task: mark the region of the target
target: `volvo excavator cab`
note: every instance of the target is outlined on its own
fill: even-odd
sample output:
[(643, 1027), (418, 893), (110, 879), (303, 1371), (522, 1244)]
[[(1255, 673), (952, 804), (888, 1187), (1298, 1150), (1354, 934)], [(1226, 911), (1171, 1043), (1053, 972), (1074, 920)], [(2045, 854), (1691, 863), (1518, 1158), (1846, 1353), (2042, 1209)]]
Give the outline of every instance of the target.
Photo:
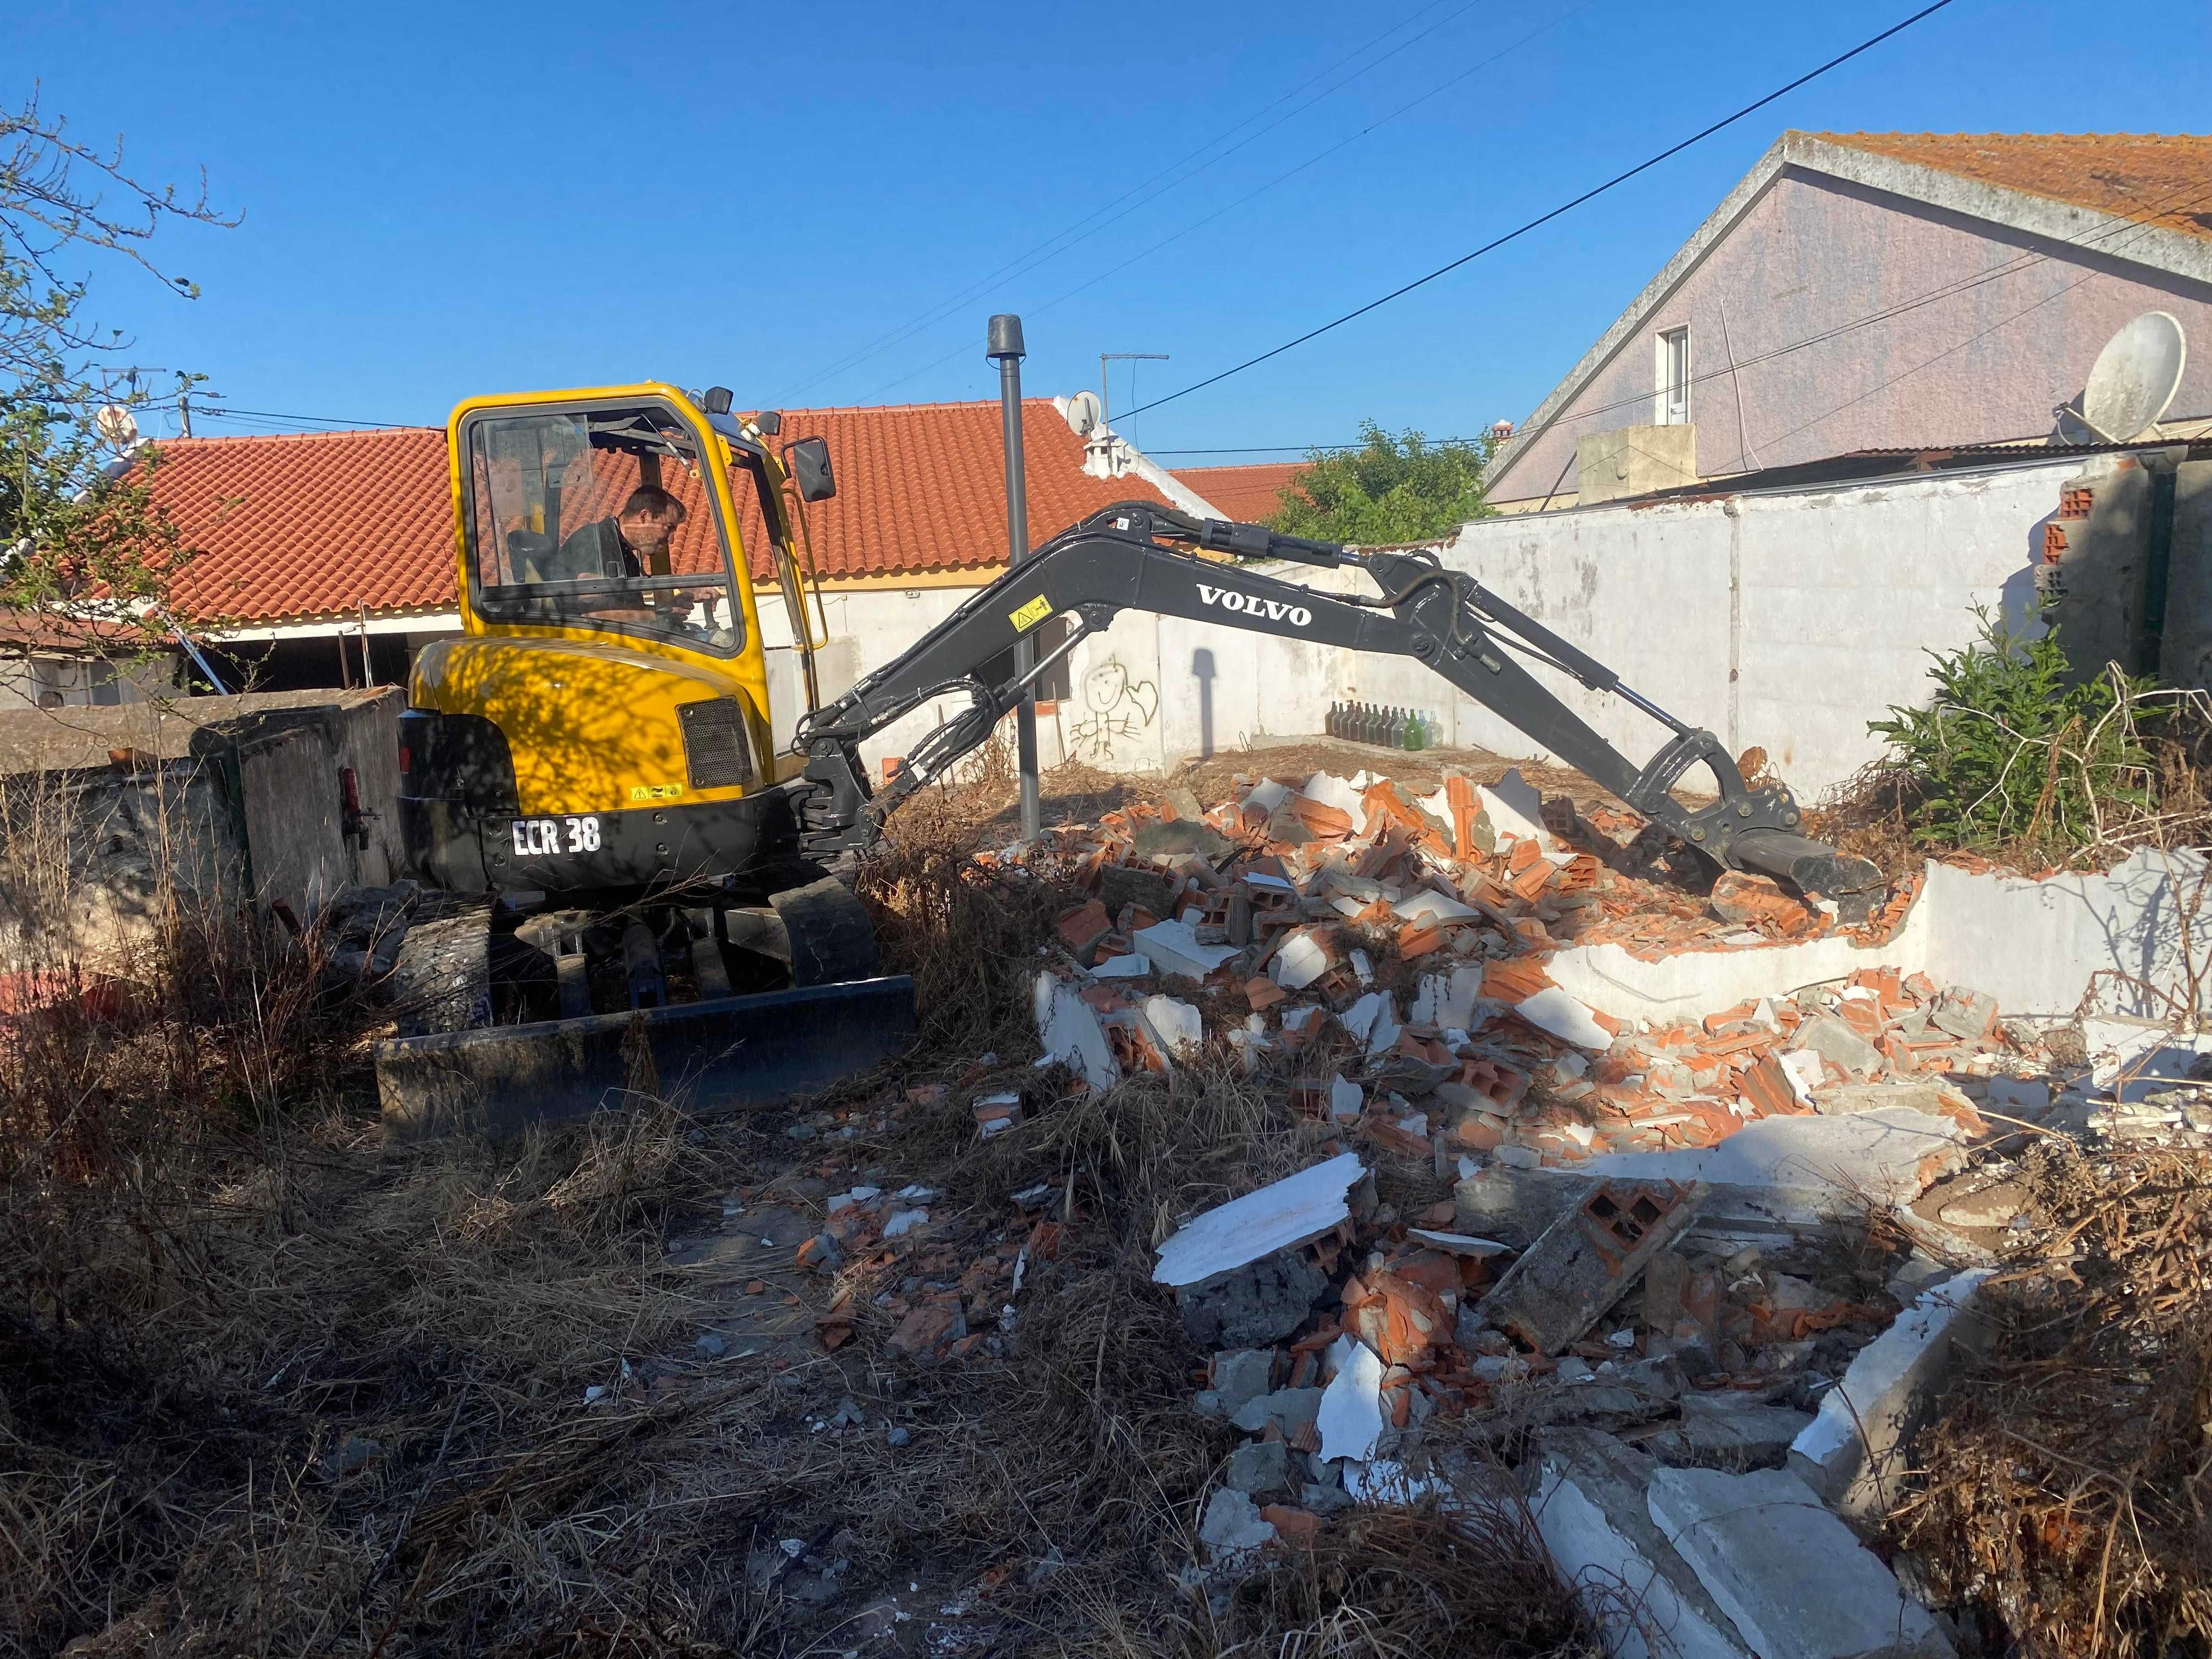
[(473, 399), (455, 410), (448, 430), (463, 637), (434, 642), (418, 654), (401, 724), (401, 828), (411, 871), (454, 901), (404, 965), (432, 992), (410, 999), (416, 1035), (513, 1018), (574, 1018), (779, 987), (828, 985), (872, 977), (877, 957), (864, 906), (801, 854), (799, 802), (814, 787), (773, 752), (765, 658), (752, 574), (763, 566), (782, 591), (797, 648), (810, 665), (821, 612), (805, 568), (804, 507), (836, 492), (825, 445), (817, 437), (776, 447), (776, 417), (735, 418), (720, 388), (696, 398), (671, 386), (647, 385)]

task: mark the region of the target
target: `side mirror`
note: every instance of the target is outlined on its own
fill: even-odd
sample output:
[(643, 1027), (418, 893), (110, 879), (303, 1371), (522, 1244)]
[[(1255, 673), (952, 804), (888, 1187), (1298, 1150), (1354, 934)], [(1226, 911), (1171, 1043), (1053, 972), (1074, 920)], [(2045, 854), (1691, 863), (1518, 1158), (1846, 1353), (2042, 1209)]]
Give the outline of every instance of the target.
[(809, 503), (835, 497), (836, 489), (827, 441), (818, 435), (799, 440), (784, 448), (785, 463), (795, 479), (801, 500)]

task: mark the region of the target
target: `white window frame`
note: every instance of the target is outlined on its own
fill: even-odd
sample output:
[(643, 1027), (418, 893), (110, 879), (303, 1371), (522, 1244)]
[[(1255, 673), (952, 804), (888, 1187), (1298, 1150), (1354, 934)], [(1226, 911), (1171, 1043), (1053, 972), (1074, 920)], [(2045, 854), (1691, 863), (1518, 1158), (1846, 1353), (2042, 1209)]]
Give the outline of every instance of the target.
[[(1653, 424), (1660, 426), (1691, 423), (1691, 391), (1694, 374), (1690, 326), (1686, 324), (1655, 334), (1655, 395)], [(1671, 395), (1677, 387), (1670, 360), (1679, 342), (1681, 360), (1679, 405)]]

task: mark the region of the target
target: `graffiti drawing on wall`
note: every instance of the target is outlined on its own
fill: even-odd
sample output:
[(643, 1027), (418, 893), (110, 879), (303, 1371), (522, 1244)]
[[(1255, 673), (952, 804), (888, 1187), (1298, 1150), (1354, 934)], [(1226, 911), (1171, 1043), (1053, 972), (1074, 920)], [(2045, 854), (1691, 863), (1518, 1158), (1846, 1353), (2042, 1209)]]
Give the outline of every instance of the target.
[(1109, 657), (1087, 668), (1081, 678), (1084, 714), (1066, 730), (1070, 756), (1096, 764), (1145, 758), (1138, 747), (1141, 734), (1152, 725), (1158, 711), (1158, 693), (1152, 680), (1132, 682), (1127, 669), (1116, 658)]

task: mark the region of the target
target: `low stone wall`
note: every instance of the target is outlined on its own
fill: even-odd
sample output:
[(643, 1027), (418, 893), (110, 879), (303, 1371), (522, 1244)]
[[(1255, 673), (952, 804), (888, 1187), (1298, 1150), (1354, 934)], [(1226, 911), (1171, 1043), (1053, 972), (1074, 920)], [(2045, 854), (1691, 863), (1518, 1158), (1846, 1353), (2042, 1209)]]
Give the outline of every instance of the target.
[[(0, 714), (0, 970), (44, 966), (61, 939), (82, 961), (113, 954), (146, 928), (164, 889), (197, 902), (286, 904), (302, 917), (344, 884), (388, 883), (398, 871), (397, 720), (404, 694), (386, 691), (283, 693)], [(344, 810), (342, 774), (351, 770), (362, 814), (350, 822)]]

